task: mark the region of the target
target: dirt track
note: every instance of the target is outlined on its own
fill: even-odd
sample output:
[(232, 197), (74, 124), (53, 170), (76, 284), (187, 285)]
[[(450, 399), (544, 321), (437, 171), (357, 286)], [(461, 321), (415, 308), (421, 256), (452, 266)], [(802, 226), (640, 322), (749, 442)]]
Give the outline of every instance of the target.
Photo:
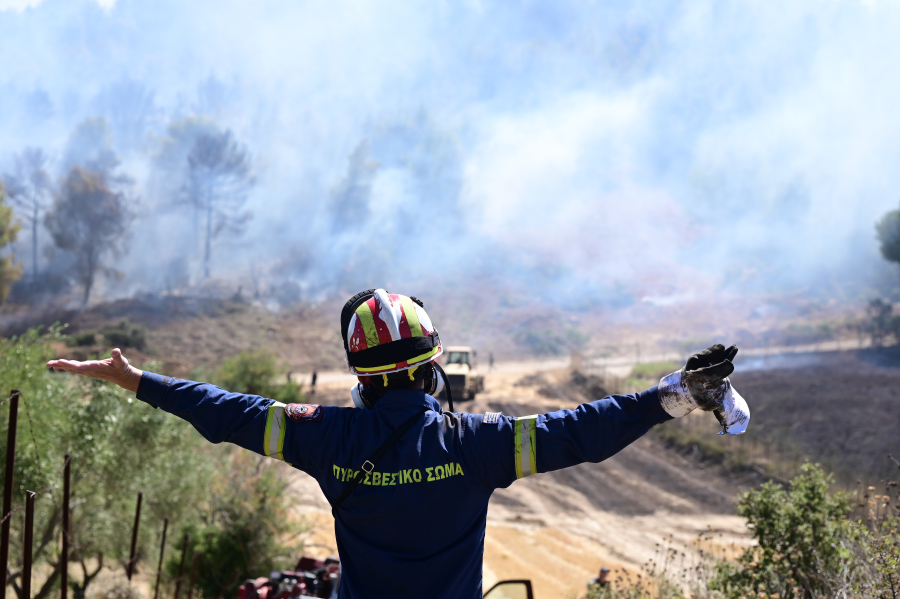
[[(532, 578), (538, 599), (555, 599), (582, 592), (586, 583), (602, 565), (635, 571), (649, 559), (655, 558), (666, 537), (673, 536), (672, 546), (681, 548), (694, 542), (701, 532), (715, 531), (718, 544), (748, 543), (744, 521), (734, 515), (733, 499), (739, 490), (738, 486), (663, 448), (658, 442), (644, 438), (602, 464), (585, 464), (562, 471), (532, 476), (494, 493), (489, 509), (484, 571), (486, 587), (503, 578)], [(568, 370), (560, 369), (525, 378), (525, 373), (506, 370), (487, 375), (486, 392), (473, 401), (461, 403), (456, 409), (475, 413), (500, 410), (509, 415), (522, 415), (574, 406), (587, 399), (570, 383)], [(319, 554), (334, 553), (333, 523), (328, 506), (314, 481), (304, 474), (293, 470), (293, 486), (305, 515), (319, 528), (310, 539)], [(336, 377), (319, 388), (315, 401), (335, 405), (349, 405), (347, 379)], [(546, 397), (549, 389), (554, 389), (555, 398)]]

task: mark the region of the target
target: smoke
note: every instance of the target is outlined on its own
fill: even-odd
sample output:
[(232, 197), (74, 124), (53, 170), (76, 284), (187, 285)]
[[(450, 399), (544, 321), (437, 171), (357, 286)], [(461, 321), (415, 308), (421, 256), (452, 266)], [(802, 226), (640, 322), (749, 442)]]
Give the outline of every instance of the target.
[[(788, 4), (655, 1), (638, 3), (532, 2), (423, 3), (175, 1), (6, 0), (0, 11), (0, 173), (28, 145), (45, 149), (59, 178), (74, 164), (110, 169), (130, 178), (135, 213), (128, 253), (114, 266), (127, 276), (106, 286), (107, 296), (166, 290), (202, 281), (202, 233), (197, 214), (183, 201), (188, 154), (199, 135), (228, 132), (249, 150), (254, 179), (245, 208), (254, 214), (243, 235), (222, 233), (212, 248), (212, 276), (271, 288), (284, 302), (387, 284), (396, 288), (443, 280), (449, 290), (461, 291), (473, 280), (511, 286), (568, 309), (684, 301), (716, 292), (744, 295), (797, 292), (852, 301), (885, 284), (890, 268), (879, 258), (872, 224), (900, 199), (899, 84), (891, 75), (899, 48), (900, 2), (802, 1)], [(28, 235), (23, 233), (18, 254), (27, 261)]]

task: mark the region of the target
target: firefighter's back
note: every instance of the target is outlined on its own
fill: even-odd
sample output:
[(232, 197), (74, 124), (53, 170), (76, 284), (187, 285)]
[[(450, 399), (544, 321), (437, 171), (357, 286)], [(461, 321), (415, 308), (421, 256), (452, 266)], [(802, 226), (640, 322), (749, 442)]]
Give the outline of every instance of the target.
[(366, 460), (371, 458), (393, 431), (414, 414), (421, 413), (420, 419), (403, 435), (346, 500), (335, 510), (336, 534), (342, 561), (344, 588), (340, 597), (480, 597), (483, 545), (487, 506), (493, 487), (480, 476), (484, 466), (473, 459), (477, 449), (466, 445), (472, 439), (472, 416), (440, 413), (438, 401), (418, 391), (389, 391), (372, 410), (326, 407), (323, 422), (329, 429), (330, 455), (321, 455), (327, 466), (318, 470), (317, 480), (331, 503), (335, 503)]

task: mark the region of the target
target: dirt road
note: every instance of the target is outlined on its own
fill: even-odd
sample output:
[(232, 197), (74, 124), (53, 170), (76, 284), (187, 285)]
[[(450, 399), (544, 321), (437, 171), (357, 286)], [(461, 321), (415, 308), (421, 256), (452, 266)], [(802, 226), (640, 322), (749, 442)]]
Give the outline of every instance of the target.
[[(494, 493), (489, 509), (484, 564), (485, 588), (504, 578), (529, 578), (534, 581), (537, 599), (556, 599), (584, 591), (584, 586), (602, 565), (634, 572), (647, 561), (658, 557), (661, 546), (687, 547), (694, 543), (700, 533), (714, 531), (715, 541), (722, 546), (748, 543), (744, 521), (734, 515), (733, 500), (739, 490), (737, 485), (663, 449), (659, 443), (644, 438), (602, 464), (585, 464), (562, 471), (532, 476)], [(535, 375), (505, 367), (486, 376), (486, 391), (474, 401), (457, 404), (456, 409), (470, 412), (501, 411), (509, 415), (523, 415), (574, 406), (591, 398), (584, 396), (566, 369), (549, 370)], [(297, 494), (301, 510), (318, 528), (310, 538), (311, 548), (323, 555), (334, 552), (333, 523), (327, 503), (312, 478), (294, 470), (293, 490)], [(352, 377), (319, 377), (320, 386), (314, 401), (332, 405), (350, 405), (348, 390)]]

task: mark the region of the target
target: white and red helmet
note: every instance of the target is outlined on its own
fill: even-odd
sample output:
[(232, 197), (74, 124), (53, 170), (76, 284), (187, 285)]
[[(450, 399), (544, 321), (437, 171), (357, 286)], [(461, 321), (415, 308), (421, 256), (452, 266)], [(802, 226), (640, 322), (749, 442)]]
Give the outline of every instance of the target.
[(350, 370), (357, 376), (379, 375), (411, 369), (434, 361), (443, 351), (438, 333), (424, 309), (423, 304), (415, 298), (397, 294), (390, 294), (382, 288), (361, 292), (349, 300), (342, 310), (341, 321), (344, 346)]

